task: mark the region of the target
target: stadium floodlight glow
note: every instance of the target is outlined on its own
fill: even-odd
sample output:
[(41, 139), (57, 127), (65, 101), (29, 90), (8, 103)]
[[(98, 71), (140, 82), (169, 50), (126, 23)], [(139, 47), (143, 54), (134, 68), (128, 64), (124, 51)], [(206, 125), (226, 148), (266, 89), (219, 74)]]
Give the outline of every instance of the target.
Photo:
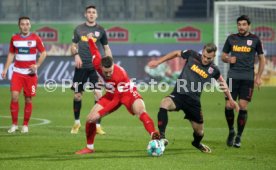
[[(269, 56), (276, 55), (276, 51), (275, 47), (276, 43), (276, 26), (276, 1), (214, 1), (214, 42), (218, 48), (218, 54), (216, 58), (215, 57), (215, 62), (219, 67), (223, 76), (226, 77), (227, 72), (228, 70), (229, 64), (226, 64), (221, 61), (221, 54), (223, 46), (228, 35), (233, 33), (237, 33), (237, 27), (236, 20), (239, 16), (244, 15), (248, 15), (251, 20), (251, 32), (255, 33), (259, 36), (262, 41), (264, 45), (265, 55)], [(266, 31), (267, 29), (271, 29), (273, 33)], [(262, 36), (271, 36), (271, 38), (267, 38)], [(261, 28), (265, 28), (262, 31)]]

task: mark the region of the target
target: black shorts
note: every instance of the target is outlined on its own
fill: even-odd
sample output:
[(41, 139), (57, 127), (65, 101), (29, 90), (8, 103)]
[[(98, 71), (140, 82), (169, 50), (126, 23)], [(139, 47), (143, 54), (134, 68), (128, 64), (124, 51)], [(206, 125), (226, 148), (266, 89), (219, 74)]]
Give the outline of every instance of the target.
[[(231, 92), (232, 97), (235, 101), (237, 98), (245, 100), (250, 102), (252, 98), (254, 87), (254, 81), (252, 80), (247, 80), (231, 79), (232, 81), (232, 83), (231, 83), (229, 78), (227, 78), (227, 83)], [(228, 100), (227, 96), (226, 99), (227, 100)]]
[(192, 98), (186, 95), (173, 92), (167, 97), (170, 97), (173, 101), (176, 107), (175, 111), (177, 111), (181, 110), (185, 113), (185, 117), (184, 118), (197, 123), (202, 124), (203, 122), (203, 115), (201, 109), (201, 105), (200, 101), (192, 99)]
[(89, 88), (90, 90), (99, 89), (99, 90), (101, 89), (98, 82), (99, 80), (99, 78), (95, 70), (83, 68), (80, 69), (76, 68), (75, 67), (75, 71), (73, 79), (73, 84), (71, 88), (73, 90), (76, 92), (82, 92), (85, 90), (83, 89)]

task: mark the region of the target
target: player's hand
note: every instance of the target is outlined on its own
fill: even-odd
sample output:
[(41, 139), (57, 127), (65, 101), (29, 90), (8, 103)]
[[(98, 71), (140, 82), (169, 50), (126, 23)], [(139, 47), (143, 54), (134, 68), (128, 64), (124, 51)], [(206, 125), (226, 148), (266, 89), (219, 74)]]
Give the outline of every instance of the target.
[(230, 56), (232, 57), (228, 57), (228, 63), (232, 64), (236, 63), (237, 59), (235, 56)]
[(93, 33), (89, 33), (88, 35), (87, 33), (87, 38), (89, 39), (93, 39)]
[(238, 103), (232, 99), (233, 100), (229, 100), (231, 108), (235, 109), (236, 112), (239, 112), (240, 109)]
[(75, 54), (75, 67), (79, 69), (80, 68), (81, 68), (83, 63), (82, 62), (81, 58), (80, 57), (78, 53), (76, 56)]
[(32, 64), (30, 67), (30, 69), (32, 73), (36, 73), (38, 68), (38, 65), (36, 64)]
[(261, 82), (261, 78), (258, 76), (256, 76), (255, 80), (254, 84), (255, 82), (255, 84), (258, 88), (259, 90), (260, 88)]
[(153, 60), (151, 61), (146, 65), (150, 68), (156, 68), (159, 64), (160, 63), (156, 60)]
[(7, 71), (3, 70), (2, 74), (1, 72), (1, 76), (3, 79), (7, 79), (6, 78)]

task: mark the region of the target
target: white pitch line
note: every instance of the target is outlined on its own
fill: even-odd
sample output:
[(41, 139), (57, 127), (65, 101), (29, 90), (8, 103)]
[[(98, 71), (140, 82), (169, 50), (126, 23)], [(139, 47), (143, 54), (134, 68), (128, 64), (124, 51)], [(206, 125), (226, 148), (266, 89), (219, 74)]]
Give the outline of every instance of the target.
[[(49, 124), (52, 122), (50, 120), (37, 118), (30, 118), (34, 120), (43, 121), (41, 123), (31, 124), (28, 125), (30, 126), (38, 126), (42, 125)], [(11, 126), (0, 126), (0, 129), (4, 128), (8, 128)], [(12, 118), (9, 116), (0, 116), (0, 117), (7, 118)]]

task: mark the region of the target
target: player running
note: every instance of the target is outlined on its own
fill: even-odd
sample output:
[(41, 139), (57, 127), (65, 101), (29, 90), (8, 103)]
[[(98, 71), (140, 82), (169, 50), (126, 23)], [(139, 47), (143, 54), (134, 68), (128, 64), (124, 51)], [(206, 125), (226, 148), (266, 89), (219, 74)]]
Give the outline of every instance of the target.
[(93, 65), (96, 70), (105, 82), (106, 93), (91, 110), (87, 117), (86, 128), (86, 132), (87, 146), (83, 149), (75, 153), (78, 154), (88, 154), (94, 152), (94, 141), (96, 133), (96, 124), (97, 120), (104, 116), (113, 112), (118, 109), (123, 104), (131, 114), (138, 116), (143, 123), (145, 128), (150, 135), (152, 139), (160, 139), (159, 133), (155, 129), (154, 124), (152, 120), (146, 111), (144, 103), (142, 98), (138, 92), (137, 93), (136, 87), (132, 86), (132, 85), (126, 72), (123, 68), (113, 63), (113, 58), (109, 57), (109, 56), (101, 58), (100, 54), (92, 38), (93, 38), (91, 34), (88, 34), (90, 50), (91, 54), (94, 54), (93, 59)]
[[(18, 101), (21, 90), (23, 89), (25, 98), (24, 119), (22, 128), (21, 133), (29, 133), (28, 125), (32, 112), (32, 97), (36, 95), (37, 81), (37, 70), (44, 60), (46, 56), (46, 52), (43, 44), (39, 36), (35, 34), (30, 32), (31, 27), (30, 18), (28, 17), (20, 17), (18, 21), (18, 25), (21, 32), (12, 36), (10, 43), (10, 47), (9, 52), (5, 66), (3, 71), (1, 75), (4, 78), (6, 78), (7, 71), (15, 57), (15, 59), (12, 76), (10, 89), (11, 91), (11, 99), (10, 108), (12, 120), (12, 125), (8, 132), (9, 133), (14, 133), (18, 128), (18, 118), (19, 106)], [(41, 53), (37, 63), (36, 61), (37, 50)]]
[(165, 137), (165, 133), (168, 120), (168, 111), (177, 111), (182, 110), (185, 114), (185, 118), (189, 120), (194, 131), (193, 134), (194, 140), (192, 141), (192, 145), (201, 151), (207, 153), (211, 153), (211, 149), (206, 145), (202, 144), (201, 141), (204, 135), (203, 126), (203, 114), (201, 110), (201, 106), (200, 97), (205, 83), (209, 82), (213, 79), (217, 80), (223, 88), (225, 94), (229, 99), (230, 104), (231, 108), (239, 109), (238, 105), (232, 98), (228, 88), (225, 81), (221, 75), (219, 70), (213, 62), (216, 54), (217, 47), (214, 44), (210, 43), (205, 45), (203, 49), (202, 54), (200, 54), (192, 50), (180, 50), (171, 52), (157, 60), (154, 60), (148, 63), (149, 68), (154, 68), (165, 61), (170, 60), (177, 57), (181, 57), (186, 60), (186, 65), (184, 66), (175, 86), (173, 92), (162, 100), (158, 114), (158, 126), (161, 138), (165, 141), (165, 145), (167, 145), (168, 141)]

